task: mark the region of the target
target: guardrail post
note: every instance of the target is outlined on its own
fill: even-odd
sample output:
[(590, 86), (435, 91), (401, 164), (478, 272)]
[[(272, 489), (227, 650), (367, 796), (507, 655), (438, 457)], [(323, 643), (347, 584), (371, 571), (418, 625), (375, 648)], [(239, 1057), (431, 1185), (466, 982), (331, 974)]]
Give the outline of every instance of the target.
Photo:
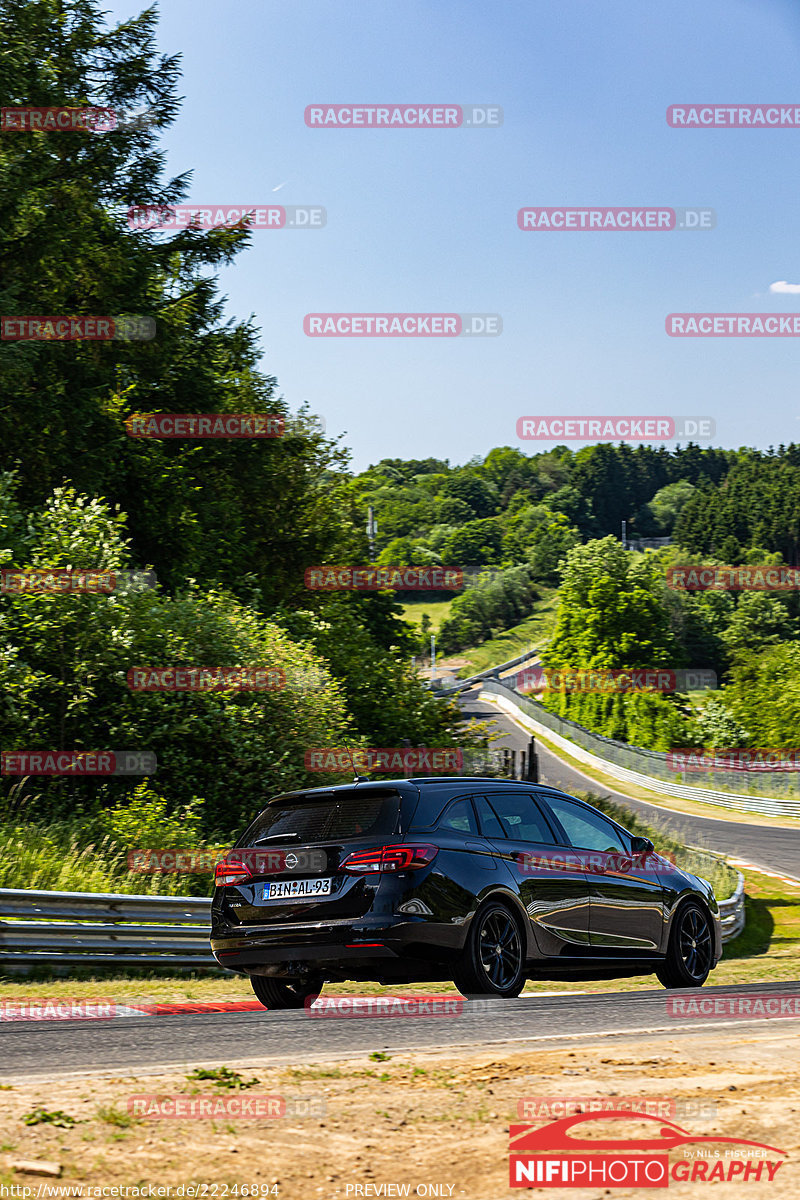
[(528, 781), (535, 782), (539, 782), (539, 768), (538, 757), (535, 746), (535, 738), (531, 737), (529, 741), (528, 756), (528, 769), (526, 777)]

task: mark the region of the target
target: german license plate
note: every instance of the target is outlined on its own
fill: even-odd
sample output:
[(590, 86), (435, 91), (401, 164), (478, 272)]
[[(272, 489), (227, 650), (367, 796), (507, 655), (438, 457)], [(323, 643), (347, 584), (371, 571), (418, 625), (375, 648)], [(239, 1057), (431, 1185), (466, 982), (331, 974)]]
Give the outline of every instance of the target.
[(265, 885), (263, 896), (264, 900), (291, 899), (311, 899), (330, 894), (332, 889), (332, 878), (323, 878), (277, 881)]

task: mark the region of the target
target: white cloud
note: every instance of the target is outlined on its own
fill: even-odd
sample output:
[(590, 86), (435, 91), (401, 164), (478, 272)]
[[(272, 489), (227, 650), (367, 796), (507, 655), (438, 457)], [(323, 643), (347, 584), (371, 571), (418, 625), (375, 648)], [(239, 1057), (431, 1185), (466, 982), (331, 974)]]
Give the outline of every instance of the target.
[(791, 284), (785, 281), (779, 281), (771, 284), (769, 289), (771, 293), (792, 294), (800, 294), (800, 284)]

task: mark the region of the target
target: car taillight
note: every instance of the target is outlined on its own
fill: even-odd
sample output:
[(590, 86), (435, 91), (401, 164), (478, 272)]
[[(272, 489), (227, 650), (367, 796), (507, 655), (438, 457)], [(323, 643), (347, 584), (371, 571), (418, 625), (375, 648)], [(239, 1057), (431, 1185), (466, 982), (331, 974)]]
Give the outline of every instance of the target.
[(341, 862), (339, 870), (355, 874), (394, 872), (419, 869), (431, 863), (438, 852), (438, 846), (419, 843), (402, 844), (381, 846), (351, 853)]
[(251, 876), (250, 868), (241, 861), (227, 862), (223, 860), (215, 864), (215, 886), (219, 887), (246, 882)]

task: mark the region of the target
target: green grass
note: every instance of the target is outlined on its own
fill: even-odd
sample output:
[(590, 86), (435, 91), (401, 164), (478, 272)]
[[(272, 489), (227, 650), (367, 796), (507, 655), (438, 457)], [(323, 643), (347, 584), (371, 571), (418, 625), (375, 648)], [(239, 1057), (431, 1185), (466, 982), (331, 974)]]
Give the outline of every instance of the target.
[(185, 1077), (190, 1081), (210, 1081), (220, 1087), (239, 1090), (246, 1089), (259, 1083), (257, 1076), (247, 1080), (238, 1072), (224, 1065), (222, 1067), (211, 1069), (197, 1068)]
[(542, 588), (542, 599), (536, 601), (533, 613), (522, 622), (488, 640), (477, 647), (459, 652), (459, 656), (467, 659), (472, 666), (460, 672), (462, 677), (488, 669), (532, 649), (539, 649), (550, 636), (555, 622), (558, 599), (558, 590)]
[(403, 619), (417, 627), (421, 625), (423, 615), (427, 613), (431, 620), (431, 632), (438, 633), (442, 623), (448, 617), (453, 598), (442, 601), (432, 601), (424, 599), (413, 600), (401, 606)]
[[(475, 647), (457, 651), (449, 655), (443, 654), (437, 646), (437, 654), (442, 661), (452, 658), (465, 658), (471, 665), (458, 672), (462, 678), (489, 668), (515, 657), (529, 650), (540, 648), (550, 635), (555, 621), (558, 599), (558, 589), (540, 587), (541, 598), (535, 602), (532, 613), (523, 621)], [(438, 633), (442, 623), (448, 616), (453, 600), (431, 602), (421, 599), (402, 605), (403, 618), (418, 628), (425, 613), (431, 618), (431, 632)]]
[(63, 1128), (71, 1128), (79, 1122), (74, 1118), (60, 1110), (47, 1111), (43, 1107), (39, 1107), (22, 1117), (24, 1124), (29, 1126), (46, 1123)]
[(108, 1106), (99, 1106), (97, 1110), (97, 1115), (99, 1119), (106, 1123), (121, 1129), (128, 1129), (134, 1122), (134, 1118), (129, 1114), (118, 1109), (114, 1105)]
[(746, 922), (744, 930), (737, 938), (724, 947), (723, 958), (713, 977), (713, 983), (745, 983), (797, 979), (800, 968), (800, 885), (782, 881), (755, 871), (745, 871), (745, 900)]
[(71, 891), (210, 896), (213, 890), (213, 875), (211, 871), (200, 873), (151, 874), (128, 871), (125, 850), (78, 818), (39, 824), (5, 819), (0, 826), (0, 887)]

